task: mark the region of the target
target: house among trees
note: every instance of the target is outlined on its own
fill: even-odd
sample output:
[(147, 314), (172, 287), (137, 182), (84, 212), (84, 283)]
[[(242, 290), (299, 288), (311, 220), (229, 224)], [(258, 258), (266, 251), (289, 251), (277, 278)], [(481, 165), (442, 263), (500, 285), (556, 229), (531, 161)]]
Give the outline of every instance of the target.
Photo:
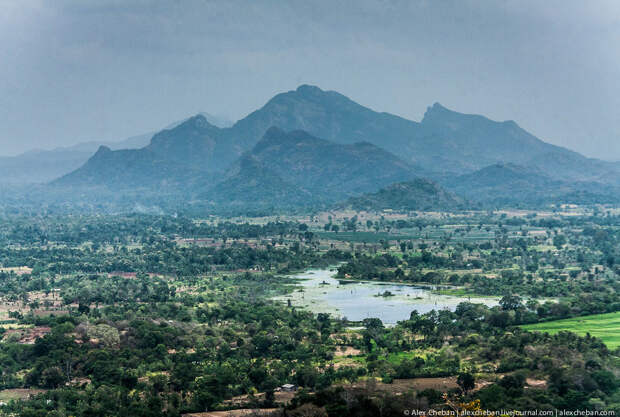
[(280, 387), (280, 389), (281, 391), (286, 392), (293, 392), (297, 390), (297, 386), (293, 384), (285, 384)]

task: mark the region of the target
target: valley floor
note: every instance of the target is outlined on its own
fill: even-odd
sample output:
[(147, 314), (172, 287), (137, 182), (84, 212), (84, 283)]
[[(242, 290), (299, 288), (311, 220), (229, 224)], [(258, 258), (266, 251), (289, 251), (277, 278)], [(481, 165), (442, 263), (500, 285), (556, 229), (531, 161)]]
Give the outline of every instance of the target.
[(461, 213), (329, 212), (310, 215), (264, 218), (189, 217), (152, 215), (0, 217), (0, 403), (0, 416), (110, 416), (251, 415), (256, 408), (275, 415), (346, 417), (403, 415), (403, 410), (563, 410), (620, 411), (620, 218), (616, 212), (599, 208), (575, 208), (570, 212), (475, 212)]

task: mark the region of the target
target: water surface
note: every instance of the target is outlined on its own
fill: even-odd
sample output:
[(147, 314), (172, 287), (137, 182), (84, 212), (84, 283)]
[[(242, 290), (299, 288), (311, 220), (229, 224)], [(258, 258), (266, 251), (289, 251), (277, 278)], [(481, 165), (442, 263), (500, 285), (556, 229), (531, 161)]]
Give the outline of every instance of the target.
[[(454, 310), (459, 303), (466, 301), (485, 304), (491, 306), (497, 304), (497, 298), (488, 298), (460, 297), (436, 294), (432, 291), (433, 287), (392, 283), (370, 282), (344, 282), (334, 278), (336, 273), (336, 269), (313, 269), (291, 276), (298, 280), (298, 288), (288, 295), (277, 297), (281, 301), (291, 300), (292, 305), (306, 308), (316, 313), (329, 313), (338, 317), (345, 317), (350, 320), (359, 321), (371, 317), (379, 318), (386, 324), (394, 324), (398, 321), (408, 319), (412, 310), (416, 310), (420, 313), (424, 313), (434, 310), (446, 309)], [(387, 291), (394, 295), (387, 297), (379, 296)]]

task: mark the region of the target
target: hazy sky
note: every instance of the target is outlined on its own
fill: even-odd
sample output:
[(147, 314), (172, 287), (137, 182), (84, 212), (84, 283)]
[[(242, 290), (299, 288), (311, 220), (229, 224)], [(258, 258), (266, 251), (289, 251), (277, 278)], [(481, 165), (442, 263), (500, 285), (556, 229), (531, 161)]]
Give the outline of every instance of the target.
[(620, 160), (620, 1), (523, 1), (369, 1), (275, 1), (7, 0), (0, 0), (0, 154), (12, 154), (32, 148), (51, 148), (87, 140), (117, 140), (154, 129), (203, 110), (235, 120), (264, 104), (273, 95), (307, 83), (338, 91), (374, 109), (420, 120), (427, 106), (437, 101), (456, 111), (482, 114), (497, 120), (512, 119), (542, 139), (580, 151), (589, 156)]

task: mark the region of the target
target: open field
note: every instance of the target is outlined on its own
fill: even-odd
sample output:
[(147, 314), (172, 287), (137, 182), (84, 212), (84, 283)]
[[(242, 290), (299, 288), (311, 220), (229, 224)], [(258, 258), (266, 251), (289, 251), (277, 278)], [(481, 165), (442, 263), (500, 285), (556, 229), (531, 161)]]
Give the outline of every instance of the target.
[(276, 415), (279, 410), (275, 408), (271, 408), (269, 409), (241, 409), (225, 411), (218, 411), (195, 413), (183, 414), (184, 417), (234, 417), (249, 416), (247, 417), (256, 416), (267, 416)]
[(456, 377), (433, 377), (421, 378), (399, 379), (394, 379), (392, 383), (388, 384), (377, 381), (373, 379), (368, 379), (351, 384), (342, 386), (349, 389), (370, 389), (376, 391), (389, 392), (395, 394), (403, 394), (412, 390), (419, 390), (432, 389), (444, 392), (450, 389), (458, 388)]
[(620, 312), (606, 314), (594, 315), (561, 320), (540, 323), (522, 326), (522, 328), (532, 331), (541, 331), (553, 334), (563, 331), (570, 331), (584, 336), (587, 333), (601, 339), (610, 349), (614, 349), (620, 346)]
[(14, 389), (10, 389), (0, 390), (0, 401), (7, 402), (13, 400), (19, 400), (28, 399), (31, 395), (33, 396), (45, 392), (45, 390), (41, 389), (33, 389), (18, 388)]

